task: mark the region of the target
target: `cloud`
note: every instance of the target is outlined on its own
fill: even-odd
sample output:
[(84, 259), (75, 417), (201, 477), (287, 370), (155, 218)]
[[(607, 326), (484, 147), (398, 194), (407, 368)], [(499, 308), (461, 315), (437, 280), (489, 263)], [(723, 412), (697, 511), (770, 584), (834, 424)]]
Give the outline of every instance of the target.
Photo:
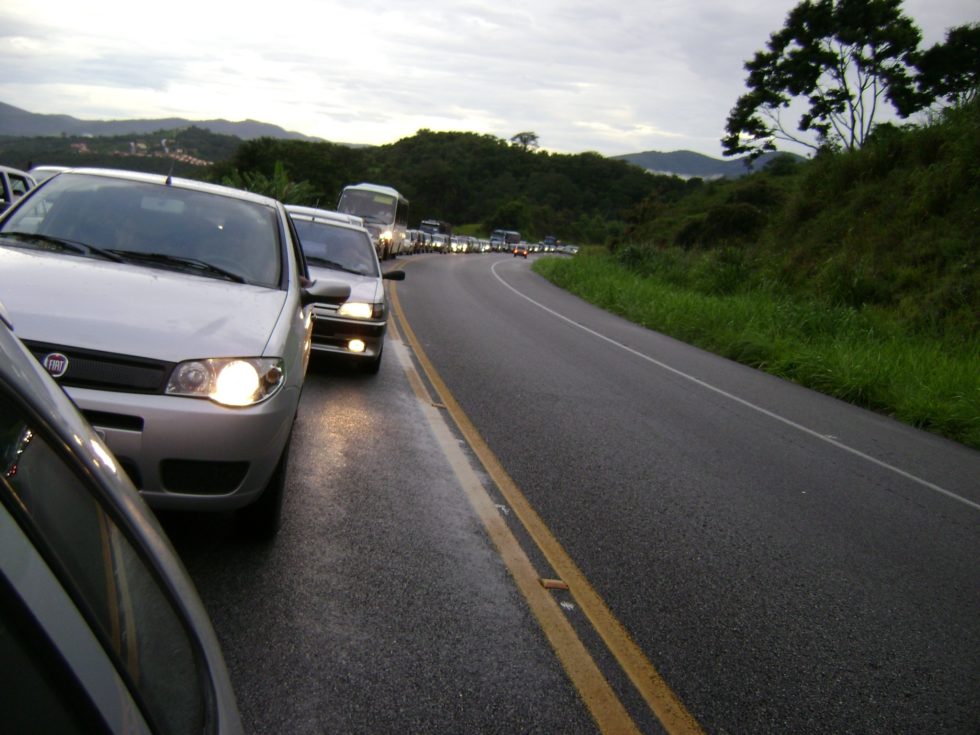
[[(409, 2), (280, 0), (272, 13), (267, 5), (246, 1), (235, 5), (177, 0), (139, 12), (121, 0), (91, 0), (85, 4), (63, 0), (5, 0), (0, 9), (0, 68), (18, 71), (0, 78), (0, 101), (32, 111), (98, 118), (180, 116), (196, 119), (257, 119), (330, 140), (379, 144), (414, 134), (420, 128), (473, 131), (508, 138), (520, 129), (536, 131), (544, 148), (565, 152), (593, 150), (606, 154), (685, 148), (719, 156), (725, 118), (744, 87), (744, 64), (784, 22), (794, 0), (765, 0), (741, 5), (722, 0), (570, 0), (434, 0)], [(906, 0), (906, 13), (922, 24), (930, 43), (941, 39), (945, 28), (976, 18), (975, 0)]]

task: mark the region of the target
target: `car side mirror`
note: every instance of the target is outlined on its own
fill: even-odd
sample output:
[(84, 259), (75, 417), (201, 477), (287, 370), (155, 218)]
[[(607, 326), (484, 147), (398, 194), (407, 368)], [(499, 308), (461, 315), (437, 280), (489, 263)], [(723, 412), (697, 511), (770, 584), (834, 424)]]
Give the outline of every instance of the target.
[(350, 295), (350, 288), (348, 284), (336, 281), (326, 280), (322, 281), (314, 281), (309, 287), (301, 289), (301, 301), (304, 306), (314, 303), (324, 303), (338, 305), (347, 301)]
[(402, 281), (405, 280), (405, 270), (393, 270), (382, 274), (382, 278), (388, 280)]

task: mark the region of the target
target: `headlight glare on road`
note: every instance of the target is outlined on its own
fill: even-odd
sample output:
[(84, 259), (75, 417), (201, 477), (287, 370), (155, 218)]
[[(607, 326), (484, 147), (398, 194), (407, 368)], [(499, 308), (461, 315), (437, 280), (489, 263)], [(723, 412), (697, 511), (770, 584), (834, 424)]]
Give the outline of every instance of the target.
[(166, 394), (210, 399), (219, 404), (229, 406), (250, 406), (268, 399), (277, 392), (284, 382), (283, 364), (280, 358), (211, 358), (180, 363), (172, 373), (166, 389)]
[(368, 319), (372, 317), (374, 309), (373, 305), (365, 302), (346, 302), (339, 307), (338, 312), (339, 316), (361, 319)]

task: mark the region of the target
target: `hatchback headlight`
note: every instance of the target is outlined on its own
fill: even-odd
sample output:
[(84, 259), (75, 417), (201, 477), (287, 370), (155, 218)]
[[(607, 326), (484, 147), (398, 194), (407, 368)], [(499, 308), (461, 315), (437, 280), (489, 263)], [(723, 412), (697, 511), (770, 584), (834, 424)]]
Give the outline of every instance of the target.
[(282, 358), (210, 358), (182, 362), (176, 366), (171, 375), (165, 393), (171, 395), (206, 398), (224, 406), (250, 406), (271, 398), (283, 386), (285, 378)]
[(376, 316), (376, 305), (364, 302), (352, 302), (344, 302), (338, 309), (338, 315), (340, 316), (358, 319), (369, 319)]

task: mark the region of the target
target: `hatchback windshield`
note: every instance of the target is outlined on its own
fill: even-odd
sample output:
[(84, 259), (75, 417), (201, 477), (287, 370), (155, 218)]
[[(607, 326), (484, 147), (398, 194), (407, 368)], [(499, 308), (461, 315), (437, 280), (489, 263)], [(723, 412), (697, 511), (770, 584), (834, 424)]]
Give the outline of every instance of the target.
[(339, 227), (325, 223), (305, 220), (294, 217), (293, 220), (300, 238), (303, 250), (309, 265), (336, 269), (366, 276), (379, 276), (379, 270), (373, 246), (367, 234), (360, 230)]
[(77, 173), (65, 173), (50, 181), (0, 226), (5, 246), (29, 247), (191, 273), (195, 275), (271, 287), (279, 286), (281, 263), (276, 211), (259, 203), (188, 188)]

